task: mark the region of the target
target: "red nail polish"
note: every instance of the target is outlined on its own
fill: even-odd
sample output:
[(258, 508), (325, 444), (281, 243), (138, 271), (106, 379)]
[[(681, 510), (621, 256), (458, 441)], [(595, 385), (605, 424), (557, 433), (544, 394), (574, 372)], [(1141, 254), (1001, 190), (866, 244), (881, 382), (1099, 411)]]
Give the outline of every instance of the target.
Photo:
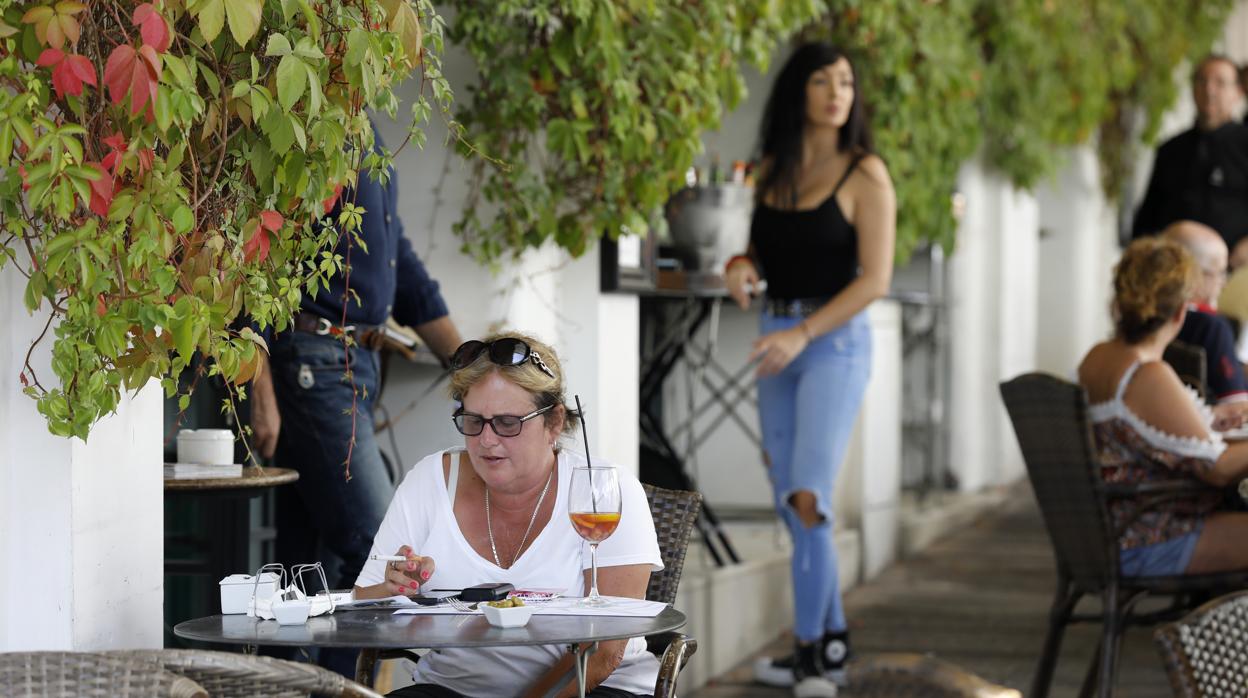
[(418, 589), (418, 584), (415, 582), (411, 582), (409, 586), (413, 589)]
[(421, 572), (421, 577), (423, 580), (427, 580), (430, 578), (431, 574), (428, 570)]

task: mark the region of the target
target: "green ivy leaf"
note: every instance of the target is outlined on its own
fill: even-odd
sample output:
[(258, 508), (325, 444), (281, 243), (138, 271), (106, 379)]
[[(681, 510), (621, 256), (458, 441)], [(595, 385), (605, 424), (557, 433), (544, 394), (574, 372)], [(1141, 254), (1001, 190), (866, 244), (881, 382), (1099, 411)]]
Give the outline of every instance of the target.
[(216, 39), (223, 27), (225, 15), (225, 0), (205, 0), (197, 6), (197, 17), (201, 34), (210, 42)]
[(225, 9), (231, 33), (239, 46), (245, 47), (250, 38), (255, 35), (260, 25), (262, 5), (262, 0), (224, 0)]
[(283, 57), (278, 66), (276, 75), (278, 94), (278, 100), (284, 110), (289, 113), (302, 95), (306, 87), (307, 75), (304, 64), (296, 57), (288, 54)]
[(194, 225), (195, 219), (194, 215), (190, 208), (184, 205), (179, 205), (172, 216), (172, 221), (175, 233), (182, 235), (190, 232)]
[(288, 39), (283, 34), (275, 33), (269, 36), (269, 39), (266, 47), (265, 56), (286, 56), (292, 52), (292, 48)]

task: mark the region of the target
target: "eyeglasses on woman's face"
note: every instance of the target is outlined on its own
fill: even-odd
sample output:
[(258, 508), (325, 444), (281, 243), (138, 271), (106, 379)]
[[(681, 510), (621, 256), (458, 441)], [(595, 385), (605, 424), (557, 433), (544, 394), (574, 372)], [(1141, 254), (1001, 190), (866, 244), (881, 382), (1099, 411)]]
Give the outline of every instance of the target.
[(458, 431), (465, 436), (477, 436), (482, 433), (487, 422), (498, 437), (513, 437), (518, 435), (521, 431), (525, 422), (551, 410), (555, 405), (548, 405), (523, 416), (507, 415), (496, 415), (490, 419), (480, 415), (463, 411), (456, 413), (452, 418)]
[(484, 352), (494, 364), (502, 366), (518, 366), (528, 360), (551, 378), (555, 378), (553, 371), (546, 365), (541, 356), (522, 340), (510, 337), (503, 337), (488, 343), (477, 340), (471, 340), (463, 343), (451, 356), (450, 363), (451, 370), (459, 370), (473, 364)]

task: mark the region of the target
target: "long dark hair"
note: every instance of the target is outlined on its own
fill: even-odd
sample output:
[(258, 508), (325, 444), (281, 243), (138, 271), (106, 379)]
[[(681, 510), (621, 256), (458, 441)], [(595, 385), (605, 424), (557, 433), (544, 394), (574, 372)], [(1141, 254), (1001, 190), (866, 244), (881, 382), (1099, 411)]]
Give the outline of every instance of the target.
[(841, 152), (851, 151), (862, 155), (875, 151), (866, 117), (861, 84), (850, 56), (838, 48), (823, 42), (801, 44), (793, 53), (780, 71), (766, 105), (760, 130), (760, 148), (762, 157), (771, 157), (770, 165), (763, 174), (756, 191), (756, 197), (760, 202), (770, 192), (775, 192), (780, 200), (796, 206), (797, 192), (796, 177), (801, 161), (806, 112), (806, 85), (812, 73), (845, 57), (855, 77), (855, 96), (846, 121), (839, 131), (838, 147)]

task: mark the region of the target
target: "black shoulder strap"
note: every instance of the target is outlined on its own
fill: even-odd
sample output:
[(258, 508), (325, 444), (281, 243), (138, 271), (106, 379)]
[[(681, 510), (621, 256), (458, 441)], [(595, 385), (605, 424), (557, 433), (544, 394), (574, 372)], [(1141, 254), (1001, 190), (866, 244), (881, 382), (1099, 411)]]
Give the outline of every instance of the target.
[(832, 192), (832, 195), (835, 195), (853, 172), (858, 164), (864, 156), (860, 154), (854, 156), (846, 170), (837, 183)]

